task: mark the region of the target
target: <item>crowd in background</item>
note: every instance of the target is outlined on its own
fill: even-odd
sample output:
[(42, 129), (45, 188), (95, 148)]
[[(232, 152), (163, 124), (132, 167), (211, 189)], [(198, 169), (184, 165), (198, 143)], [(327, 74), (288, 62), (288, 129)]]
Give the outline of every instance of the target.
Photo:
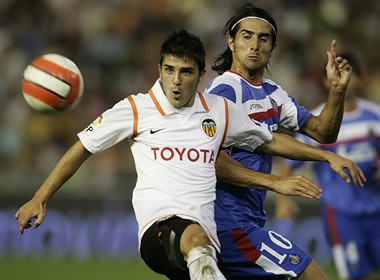
[[(83, 129), (105, 110), (129, 94), (148, 91), (158, 77), (158, 65), (160, 44), (171, 30), (184, 28), (200, 36), (205, 44), (207, 52), (207, 73), (199, 88), (203, 90), (208, 80), (217, 74), (210, 69), (213, 57), (223, 51), (226, 45), (222, 32), (224, 25), (241, 1), (221, 0), (148, 0), (141, 1), (126, 0), (1, 0), (0, 5), (0, 99), (2, 106), (0, 113), (0, 194), (15, 193), (21, 195), (33, 193), (65, 150), (76, 141), (76, 133)], [(326, 96), (322, 84), (327, 54), (332, 38), (337, 40), (338, 52), (349, 50), (358, 55), (364, 63), (366, 86), (365, 97), (380, 103), (380, 16), (380, 2), (375, 0), (314, 0), (310, 1), (296, 0), (261, 0), (251, 2), (268, 11), (276, 20), (278, 27), (278, 45), (271, 59), (268, 77), (279, 83), (302, 104), (310, 109), (324, 101)], [(63, 115), (47, 116), (33, 111), (24, 100), (21, 90), (22, 73), (28, 63), (36, 57), (48, 53), (59, 53), (73, 60), (81, 70), (85, 84), (84, 96), (77, 108)], [(94, 157), (86, 163), (63, 191), (96, 195), (104, 192), (117, 194), (134, 185), (134, 165), (127, 143), (121, 143), (112, 149)]]

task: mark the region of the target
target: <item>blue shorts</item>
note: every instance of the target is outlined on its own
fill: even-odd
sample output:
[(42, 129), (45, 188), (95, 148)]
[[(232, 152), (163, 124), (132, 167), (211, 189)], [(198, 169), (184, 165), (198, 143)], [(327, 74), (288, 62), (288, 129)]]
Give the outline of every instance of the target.
[(295, 277), (302, 273), (311, 262), (312, 257), (292, 242), (281, 235), (273, 231), (268, 231), (256, 225), (248, 229), (237, 229), (222, 231), (218, 231), (218, 237), (221, 243), (221, 253), (224, 264), (233, 279), (251, 279), (254, 277), (261, 277), (266, 276), (266, 279), (288, 279), (288, 277)]
[(331, 246), (334, 260), (338, 272), (341, 277), (348, 277), (353, 279), (372, 274), (371, 273), (376, 270), (380, 272), (380, 213), (365, 215), (352, 216), (334, 211), (332, 207), (323, 207), (324, 222), (327, 234), (327, 239)]

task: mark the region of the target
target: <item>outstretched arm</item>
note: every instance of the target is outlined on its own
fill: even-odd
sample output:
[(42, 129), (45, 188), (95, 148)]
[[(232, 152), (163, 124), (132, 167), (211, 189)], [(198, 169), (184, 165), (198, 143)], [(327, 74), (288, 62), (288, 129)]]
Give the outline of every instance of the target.
[(300, 130), (302, 133), (307, 135), (320, 143), (331, 143), (336, 141), (340, 128), (344, 110), (344, 103), (345, 93), (350, 80), (351, 79), (352, 69), (348, 61), (336, 55), (336, 41), (333, 39), (330, 49), (327, 53), (328, 59), (326, 69), (327, 78), (330, 83), (328, 98), (325, 106), (319, 116), (312, 115)]
[(47, 203), (51, 196), (75, 173), (86, 159), (92, 154), (88, 151), (87, 151), (80, 141), (78, 140), (64, 155), (56, 165), (43, 183), (37, 191), (32, 199), (22, 206), (17, 212), (15, 216), (20, 225), (20, 234), (23, 234), (24, 229), (27, 229), (31, 227), (31, 219), (37, 218), (34, 224), (35, 229), (40, 225), (45, 217)]
[(347, 183), (351, 183), (350, 177), (343, 171), (346, 169), (348, 170), (355, 186), (359, 185), (363, 187), (363, 181), (367, 181), (361, 169), (352, 161), (337, 154), (311, 146), (303, 143), (283, 133), (273, 133), (272, 141), (262, 144), (256, 151), (281, 156), (289, 159), (303, 161), (320, 161), (329, 162), (332, 169), (342, 177)]
[(224, 151), (220, 151), (216, 163), (216, 172), (218, 180), (241, 187), (253, 188), (269, 190), (285, 195), (292, 196), (298, 196), (308, 198), (320, 198), (321, 194), (321, 188), (310, 180), (302, 176), (294, 176), (282, 177), (254, 171), (247, 168), (235, 160)]

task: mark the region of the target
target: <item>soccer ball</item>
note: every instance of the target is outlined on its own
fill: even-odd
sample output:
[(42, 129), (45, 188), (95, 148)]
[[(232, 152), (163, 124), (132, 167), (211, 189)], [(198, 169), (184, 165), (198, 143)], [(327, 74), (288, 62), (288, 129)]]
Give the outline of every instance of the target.
[(64, 112), (71, 110), (76, 107), (79, 103), (83, 94), (84, 84), (82, 76), (80, 71), (73, 61), (59, 54), (47, 54), (39, 57), (32, 61), (26, 68), (23, 73), (22, 84), (22, 92), (28, 104), (35, 110), (44, 114), (52, 114)]

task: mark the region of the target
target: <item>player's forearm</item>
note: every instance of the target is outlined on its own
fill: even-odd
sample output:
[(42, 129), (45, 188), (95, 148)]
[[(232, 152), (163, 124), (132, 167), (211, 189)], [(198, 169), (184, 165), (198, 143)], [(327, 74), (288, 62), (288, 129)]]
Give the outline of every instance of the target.
[(59, 161), (50, 173), (49, 175), (37, 191), (34, 196), (34, 198), (46, 203), (55, 192), (76, 172), (82, 164), (91, 154), (91, 153), (87, 151), (79, 141), (71, 147)]
[(345, 96), (346, 88), (340, 88), (337, 86), (331, 85), (327, 101), (325, 106), (319, 115), (320, 116), (311, 116), (309, 119), (301, 129), (301, 133), (302, 132), (310, 137), (323, 144), (327, 144), (335, 142), (337, 138), (340, 129), (344, 111), (344, 100)]
[(273, 133), (273, 137), (272, 141), (264, 144), (258, 148), (258, 151), (261, 152), (284, 157), (289, 159), (303, 161), (329, 161), (333, 155), (331, 152), (325, 150), (319, 149), (309, 145), (303, 143), (299, 141), (294, 138), (282, 133)]
[(330, 88), (329, 93), (326, 104), (319, 116), (320, 122), (319, 120), (320, 126), (318, 126), (321, 134), (325, 133), (328, 135), (334, 135), (334, 142), (335, 142), (340, 129), (344, 111), (344, 101), (345, 97), (346, 87), (340, 88), (337, 86), (331, 85)]
[(216, 172), (218, 180), (231, 184), (242, 187), (264, 189), (268, 190), (272, 190), (272, 187), (278, 178), (277, 176), (272, 175), (254, 171), (247, 168), (235, 160), (231, 157), (225, 152), (221, 151), (218, 156), (216, 163)]

